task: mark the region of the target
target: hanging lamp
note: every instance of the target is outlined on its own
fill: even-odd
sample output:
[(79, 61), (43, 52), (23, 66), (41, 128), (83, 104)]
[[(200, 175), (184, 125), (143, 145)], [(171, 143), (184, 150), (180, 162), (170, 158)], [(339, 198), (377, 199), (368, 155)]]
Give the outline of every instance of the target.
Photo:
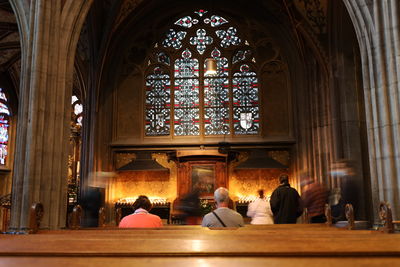
[(207, 76), (211, 76), (216, 74), (217, 72), (217, 63), (215, 59), (213, 58), (209, 58), (205, 59), (205, 75)]

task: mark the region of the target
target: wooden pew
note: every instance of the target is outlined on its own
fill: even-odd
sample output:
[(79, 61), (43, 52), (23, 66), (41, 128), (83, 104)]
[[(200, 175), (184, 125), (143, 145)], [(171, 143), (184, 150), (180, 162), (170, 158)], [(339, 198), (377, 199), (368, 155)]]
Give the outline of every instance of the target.
[(33, 259), (35, 264), (50, 264), (58, 261), (60, 266), (73, 265), (79, 263), (86, 266), (98, 264), (100, 258), (111, 264), (121, 264), (120, 259), (125, 259), (126, 264), (137, 264), (142, 265), (149, 264), (149, 260), (158, 266), (172, 264), (179, 266), (186, 264), (196, 264), (200, 260), (204, 265), (216, 263), (215, 258), (223, 266), (237, 266), (250, 263), (261, 266), (272, 261), (281, 266), (298, 266), (298, 258), (306, 266), (324, 264), (338, 265), (336, 264), (353, 265), (356, 261), (360, 264), (390, 264), (394, 266), (400, 264), (400, 235), (385, 235), (378, 231), (351, 231), (331, 227), (327, 227), (323, 224), (301, 224), (297, 225), (278, 225), (250, 226), (222, 231), (217, 231), (197, 226), (173, 226), (156, 229), (93, 229), (42, 231), (35, 235), (6, 235), (0, 236), (0, 261), (18, 265)]
[(41, 230), (35, 235), (0, 235), (0, 262), (7, 265), (21, 265), (26, 264), (30, 266), (53, 265), (61, 266), (82, 265), (88, 266), (95, 265), (116, 265), (120, 266), (143, 265), (161, 266), (170, 265), (176, 266), (197, 265), (244, 266), (242, 265), (261, 266), (272, 264), (283, 266), (337, 266), (338, 264), (355, 266), (360, 265), (378, 266), (382, 265), (395, 266), (400, 264), (400, 235), (386, 235), (379, 231), (364, 230), (354, 231), (333, 227), (326, 227), (330, 224), (293, 224), (289, 225), (249, 225), (239, 228), (225, 228), (221, 231), (195, 226), (167, 225), (161, 228), (151, 229), (136, 228), (120, 229), (115, 226), (108, 226), (96, 228), (74, 228), (77, 230)]
[[(139, 265), (163, 266), (170, 265), (177, 266), (198, 265), (241, 266), (245, 265), (256, 266), (276, 265), (283, 266), (334, 266), (341, 265), (400, 266), (400, 234), (387, 235), (380, 231), (366, 230), (350, 231), (345, 228), (326, 227), (330, 224), (283, 224), (279, 225), (249, 225), (239, 228), (226, 228), (222, 231), (190, 225), (167, 225), (161, 228), (149, 229), (139, 228), (121, 229), (115, 226), (109, 226), (94, 228), (74, 228), (77, 230), (42, 230), (33, 235), (0, 235), (0, 262), (6, 266), (17, 266), (26, 265), (31, 266), (54, 265), (61, 266), (82, 265), (86, 266), (111, 265), (126, 266)], [(353, 217), (348, 213), (349, 218)], [(329, 210), (325, 212), (329, 215)]]
[(390, 205), (386, 202), (381, 202), (379, 208), (379, 216), (383, 223), (383, 227), (379, 229), (386, 233), (394, 233), (395, 230), (394, 227), (395, 222), (393, 220), (392, 213)]

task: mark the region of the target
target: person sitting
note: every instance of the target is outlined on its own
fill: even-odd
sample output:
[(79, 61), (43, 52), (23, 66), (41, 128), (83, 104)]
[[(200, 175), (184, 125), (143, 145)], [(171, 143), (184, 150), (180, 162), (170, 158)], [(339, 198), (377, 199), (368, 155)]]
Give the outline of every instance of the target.
[(136, 200), (133, 205), (134, 210), (135, 210), (133, 214), (124, 217), (121, 221), (119, 225), (120, 228), (146, 228), (163, 227), (162, 222), (159, 216), (155, 215), (149, 213), (152, 207), (151, 203), (147, 196), (141, 195)]
[(229, 192), (225, 187), (221, 187), (214, 191), (214, 198), (216, 202), (217, 209), (205, 215), (202, 222), (202, 227), (240, 227), (244, 226), (243, 218), (240, 214), (233, 210), (229, 208)]
[(247, 216), (252, 218), (251, 223), (252, 224), (273, 224), (273, 216), (269, 202), (264, 195), (264, 191), (265, 190), (262, 189), (258, 190), (259, 198), (255, 201), (249, 204), (247, 214)]

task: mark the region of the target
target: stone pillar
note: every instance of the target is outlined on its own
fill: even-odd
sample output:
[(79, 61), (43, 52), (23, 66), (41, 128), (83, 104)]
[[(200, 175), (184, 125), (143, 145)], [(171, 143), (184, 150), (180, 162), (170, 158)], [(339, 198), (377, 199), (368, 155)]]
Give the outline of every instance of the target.
[(343, 0), (354, 24), (360, 46), (362, 65), (366, 117), (368, 136), (369, 157), (374, 214), (375, 220), (378, 220), (377, 210), (379, 205), (379, 201), (388, 201), (391, 205), (395, 221), (400, 219), (400, 119), (400, 92), (400, 59), (399, 20), (400, 12), (398, 0)]
[(22, 231), (27, 230), (29, 223), (29, 209), (33, 202), (42, 202), (44, 209), (44, 217), (40, 228), (55, 229), (65, 226), (67, 201), (67, 163), (70, 116), (71, 112), (72, 76), (76, 45), (84, 19), (92, 1), (78, 0), (33, 0), (29, 2), (30, 6), (24, 5), (18, 0), (10, 0), (16, 14), (22, 41), (22, 63), (19, 114), (17, 129), (16, 147), (12, 194), (11, 230)]

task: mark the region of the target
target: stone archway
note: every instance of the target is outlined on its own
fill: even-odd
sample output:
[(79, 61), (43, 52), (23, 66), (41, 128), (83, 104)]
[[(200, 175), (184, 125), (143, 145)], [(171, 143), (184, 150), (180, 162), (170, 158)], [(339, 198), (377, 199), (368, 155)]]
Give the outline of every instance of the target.
[(45, 210), (42, 228), (54, 229), (65, 226), (66, 204), (66, 191), (67, 155), (63, 152), (67, 145), (69, 134), (70, 110), (70, 102), (72, 90), (73, 70), (76, 45), (82, 25), (92, 1), (37, 1), (25, 2), (12, 0), (12, 5), (16, 13), (21, 34), (23, 62), (22, 61), (19, 118), (16, 146), (15, 170), (13, 178), (11, 223), (9, 229), (18, 230), (26, 230), (29, 224), (29, 209), (33, 202), (41, 202)]
[(380, 201), (388, 201), (392, 206), (395, 220), (400, 217), (400, 203), (399, 199), (400, 191), (400, 134), (399, 117), (400, 113), (399, 94), (400, 89), (399, 68), (400, 43), (399, 38), (399, 21), (400, 7), (397, 0), (380, 1), (352, 0), (343, 0), (352, 20), (357, 34), (361, 55), (366, 117), (369, 149), (369, 161), (371, 173), (371, 182), (375, 220), (379, 219), (376, 211)]

